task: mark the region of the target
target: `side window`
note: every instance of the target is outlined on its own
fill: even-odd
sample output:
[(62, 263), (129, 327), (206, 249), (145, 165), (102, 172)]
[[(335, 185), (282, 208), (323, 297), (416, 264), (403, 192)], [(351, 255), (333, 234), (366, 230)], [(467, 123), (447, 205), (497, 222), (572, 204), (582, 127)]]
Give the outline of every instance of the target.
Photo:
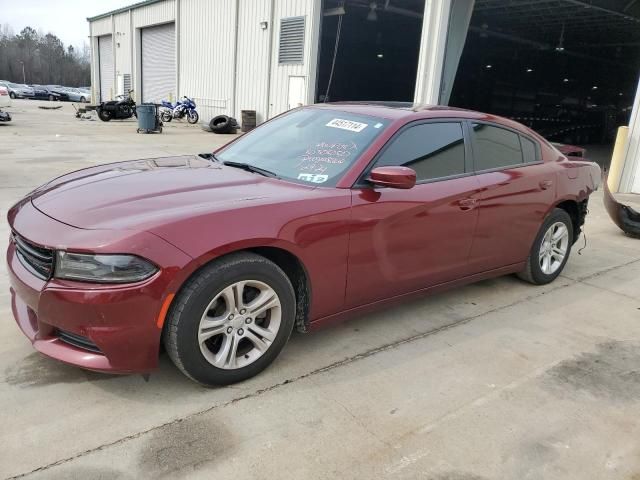
[(465, 173), (465, 152), (463, 131), (460, 123), (451, 122), (447, 123), (429, 123), (413, 126), (401, 132), (392, 142), (377, 161), (375, 166), (405, 166), (416, 170), (417, 182)]
[(521, 136), (521, 141), (524, 163), (532, 163), (537, 161), (536, 147), (534, 142), (525, 137)]
[(475, 170), (478, 171), (511, 166), (523, 163), (523, 157), (519, 139), (519, 135), (509, 130), (489, 125), (473, 123), (472, 126), (475, 136), (474, 153), (474, 160)]

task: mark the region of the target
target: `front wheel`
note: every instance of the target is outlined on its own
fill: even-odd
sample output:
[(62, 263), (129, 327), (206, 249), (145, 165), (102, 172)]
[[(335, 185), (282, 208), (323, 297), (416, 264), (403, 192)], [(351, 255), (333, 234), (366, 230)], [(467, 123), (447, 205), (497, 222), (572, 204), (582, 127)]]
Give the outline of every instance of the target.
[(164, 122), (171, 122), (172, 118), (172, 114), (170, 111), (164, 110), (161, 114), (161, 120)]
[(49, 101), (54, 101), (55, 99), (54, 95), (49, 95), (48, 98)]
[(87, 102), (86, 101), (86, 99), (84, 96), (80, 98), (80, 102), (83, 103)]
[(102, 121), (107, 122), (111, 120), (112, 118), (112, 113), (103, 109), (98, 109), (98, 116)]
[(14, 92), (10, 92), (10, 97), (11, 99), (15, 99), (16, 98), (16, 94)]
[(194, 110), (191, 111), (187, 113), (187, 120), (189, 124), (195, 124), (198, 122), (199, 118), (199, 117), (198, 113)]
[(555, 208), (543, 223), (533, 245), (524, 271), (517, 274), (520, 278), (532, 284), (543, 285), (551, 282), (560, 275), (568, 260), (573, 242), (573, 226), (570, 216), (565, 210)]
[(164, 344), (171, 359), (183, 373), (197, 382), (207, 386), (231, 384), (253, 377), (272, 363), (286, 343), (292, 331), (295, 320), (296, 302), (293, 288), (287, 276), (276, 264), (261, 256), (247, 252), (229, 255), (206, 266), (186, 283), (172, 303), (164, 328)]

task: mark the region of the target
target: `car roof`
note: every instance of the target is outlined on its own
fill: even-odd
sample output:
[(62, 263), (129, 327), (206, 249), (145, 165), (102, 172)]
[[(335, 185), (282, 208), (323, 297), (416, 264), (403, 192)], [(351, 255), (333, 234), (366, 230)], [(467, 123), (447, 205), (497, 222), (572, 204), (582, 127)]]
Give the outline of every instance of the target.
[(493, 122), (527, 133), (531, 133), (530, 129), (515, 121), (495, 115), (455, 107), (439, 105), (419, 104), (407, 102), (359, 101), (357, 102), (339, 102), (315, 104), (310, 107), (326, 109), (379, 117), (392, 120), (404, 120), (408, 121), (424, 119), (453, 118)]

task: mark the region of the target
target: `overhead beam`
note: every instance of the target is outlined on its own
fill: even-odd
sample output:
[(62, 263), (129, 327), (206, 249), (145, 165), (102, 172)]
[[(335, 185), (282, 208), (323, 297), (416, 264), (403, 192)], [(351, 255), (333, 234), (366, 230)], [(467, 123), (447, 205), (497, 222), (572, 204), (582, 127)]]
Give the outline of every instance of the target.
[(596, 10), (602, 12), (617, 16), (635, 22), (640, 23), (640, 18), (635, 17), (623, 12), (604, 7), (588, 2), (581, 0), (563, 0), (575, 5)]

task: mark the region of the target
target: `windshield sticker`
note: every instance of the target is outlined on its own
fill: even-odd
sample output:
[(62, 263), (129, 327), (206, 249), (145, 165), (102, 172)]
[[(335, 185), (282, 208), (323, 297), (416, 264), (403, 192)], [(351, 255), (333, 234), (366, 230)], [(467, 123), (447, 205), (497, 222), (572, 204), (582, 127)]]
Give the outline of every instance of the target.
[(325, 125), (328, 127), (337, 128), (354, 132), (358, 133), (365, 129), (369, 125), (367, 124), (348, 120), (336, 118), (330, 121)]
[(327, 181), (329, 177), (328, 178), (328, 175), (317, 174), (301, 173), (298, 175), (298, 179), (301, 180), (307, 181), (313, 183), (323, 183)]
[(378, 129), (384, 125), (382, 123), (378, 123), (374, 125), (374, 128)]

